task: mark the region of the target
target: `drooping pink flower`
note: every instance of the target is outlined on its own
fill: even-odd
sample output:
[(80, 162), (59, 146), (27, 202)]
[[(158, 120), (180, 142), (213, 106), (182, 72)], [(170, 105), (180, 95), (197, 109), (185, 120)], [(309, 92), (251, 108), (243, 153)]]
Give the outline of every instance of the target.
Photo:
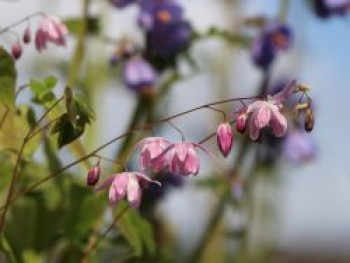
[(121, 172), (123, 173), (114, 174), (112, 175), (98, 186), (94, 190), (98, 191), (109, 187), (109, 200), (112, 205), (116, 205), (120, 201), (126, 196), (128, 201), (131, 206), (135, 208), (139, 207), (141, 200), (142, 194), (142, 190), (146, 187), (148, 183), (155, 183), (161, 186), (160, 182), (151, 179), (143, 173), (137, 172)]
[(99, 161), (97, 164), (90, 168), (90, 169), (87, 176), (87, 185), (92, 186), (96, 185), (96, 184), (99, 180), (101, 172), (101, 167), (99, 163)]
[(280, 111), (282, 107), (282, 105), (273, 101), (274, 100), (259, 100), (254, 102), (248, 106), (247, 110), (247, 114), (250, 114), (248, 121), (249, 135), (252, 140), (258, 139), (261, 130), (266, 127), (270, 126), (275, 136), (279, 137), (283, 136), (286, 132), (287, 128), (287, 121)]
[(171, 173), (179, 174), (186, 176), (193, 174), (193, 175), (197, 175), (200, 167), (200, 163), (198, 155), (196, 149), (199, 145), (193, 143), (185, 142), (176, 143), (171, 146), (171, 148), (167, 154), (168, 162), (168, 168)]
[(223, 122), (225, 123), (221, 123), (217, 128), (216, 134), (217, 138), (217, 144), (220, 150), (224, 157), (227, 157), (230, 152), (231, 152), (233, 140), (233, 135), (231, 125), (227, 122)]
[(166, 148), (170, 146), (170, 142), (165, 139), (161, 137), (149, 137), (139, 142), (140, 148), (141, 146), (140, 159), (140, 166), (142, 171), (151, 170), (155, 172), (159, 172), (165, 169), (167, 165), (166, 160), (166, 156), (161, 154), (166, 150)]
[(66, 35), (68, 34), (68, 30), (65, 24), (60, 21), (59, 18), (52, 16), (45, 16), (40, 23), (37, 31), (35, 37), (35, 43), (36, 49), (40, 52), (41, 52), (47, 48), (47, 43), (50, 42), (54, 43), (58, 46), (65, 46), (66, 44)]

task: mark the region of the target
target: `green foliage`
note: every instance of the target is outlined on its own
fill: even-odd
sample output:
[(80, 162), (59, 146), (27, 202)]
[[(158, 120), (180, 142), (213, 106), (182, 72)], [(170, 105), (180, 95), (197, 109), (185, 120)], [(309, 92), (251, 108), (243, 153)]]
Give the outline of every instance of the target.
[(15, 95), (16, 83), (17, 74), (15, 66), (14, 60), (10, 54), (2, 47), (0, 45), (0, 101), (4, 103), (7, 107), (13, 108), (14, 106)]
[(57, 83), (57, 78), (53, 76), (48, 76), (42, 81), (31, 79), (29, 83), (29, 86), (31, 90), (34, 94), (34, 101), (40, 104), (43, 104), (52, 102), (55, 98), (55, 96), (52, 91), (56, 85)]
[(52, 129), (52, 134), (58, 134), (57, 144), (58, 144), (59, 149), (77, 139), (84, 133), (86, 125), (91, 123), (93, 119), (93, 113), (90, 107), (86, 105), (82, 97), (78, 96), (74, 97), (70, 89), (66, 87), (65, 96), (66, 108), (67, 112), (61, 115), (56, 123)]
[[(156, 251), (156, 246), (155, 239), (152, 227), (150, 223), (139, 215), (136, 211), (132, 209), (128, 209), (118, 221), (117, 224), (119, 230), (120, 230), (124, 237), (133, 248), (134, 250), (134, 256), (139, 257), (145, 255), (153, 256)], [(117, 213), (122, 210), (123, 210), (126, 204), (121, 202), (116, 212)]]

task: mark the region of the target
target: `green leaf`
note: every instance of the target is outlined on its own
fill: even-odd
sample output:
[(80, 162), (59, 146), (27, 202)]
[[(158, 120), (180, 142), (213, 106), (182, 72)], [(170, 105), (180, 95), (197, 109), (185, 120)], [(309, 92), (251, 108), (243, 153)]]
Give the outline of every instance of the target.
[(55, 86), (57, 84), (57, 80), (56, 77), (52, 76), (48, 76), (50, 77), (46, 77), (43, 82), (33, 79), (30, 80), (29, 85), (30, 88), (35, 95), (35, 97), (38, 101), (42, 101), (46, 96), (52, 97), (52, 90)]
[[(132, 209), (128, 209), (123, 215), (117, 222), (118, 228), (124, 237), (133, 248), (135, 256), (139, 257), (145, 254), (150, 255), (154, 255), (156, 250), (156, 244), (154, 235), (151, 224), (146, 220), (139, 215), (136, 211)], [(121, 202), (118, 208), (116, 214), (123, 210), (125, 206), (125, 202)]]
[(57, 83), (57, 78), (54, 76), (49, 76), (45, 78), (44, 81), (45, 84), (47, 88), (51, 88), (51, 89), (55, 87)]
[(58, 133), (58, 137), (57, 142), (59, 148), (61, 148), (66, 145), (72, 142), (78, 138), (82, 135), (85, 129), (85, 124), (78, 120), (76, 127), (73, 126), (67, 113), (64, 113), (55, 124), (52, 130), (52, 134)]
[(18, 262), (12, 249), (9, 243), (3, 234), (2, 234), (0, 238), (0, 251), (2, 251), (5, 255), (9, 263), (13, 263)]
[(0, 101), (4, 103), (7, 107), (13, 108), (14, 106), (15, 96), (16, 82), (17, 74), (14, 61), (12, 57), (4, 48), (0, 46)]

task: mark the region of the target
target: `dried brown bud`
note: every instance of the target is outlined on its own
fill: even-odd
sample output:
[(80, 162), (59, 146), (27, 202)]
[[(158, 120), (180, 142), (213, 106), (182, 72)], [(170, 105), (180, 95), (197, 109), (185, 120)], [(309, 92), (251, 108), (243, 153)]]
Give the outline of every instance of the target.
[(305, 113), (305, 123), (304, 125), (305, 131), (310, 132), (313, 130), (314, 126), (314, 116), (313, 112), (311, 108), (308, 108)]
[(31, 34), (29, 24), (25, 29), (24, 33), (23, 34), (23, 41), (26, 45), (27, 44), (31, 42)]

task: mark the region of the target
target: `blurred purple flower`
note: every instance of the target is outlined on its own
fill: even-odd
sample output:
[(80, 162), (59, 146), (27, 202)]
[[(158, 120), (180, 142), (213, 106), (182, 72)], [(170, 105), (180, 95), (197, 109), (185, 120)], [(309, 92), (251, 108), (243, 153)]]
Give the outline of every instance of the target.
[(283, 154), (289, 161), (298, 163), (299, 162), (303, 162), (308, 161), (314, 159), (316, 152), (316, 148), (314, 143), (310, 137), (306, 132), (301, 129), (295, 129), (288, 134), (284, 142), (283, 149)]
[(252, 57), (255, 64), (260, 67), (265, 69), (269, 68), (275, 57), (278, 52), (287, 51), (290, 47), (292, 43), (292, 32), (289, 26), (285, 24), (278, 22), (274, 21), (272, 22), (268, 22), (261, 33), (253, 42), (251, 50)]
[(155, 70), (147, 61), (140, 57), (134, 56), (125, 62), (123, 73), (124, 82), (127, 87), (136, 92), (142, 92), (143, 90), (153, 88), (157, 81), (157, 73)]
[(181, 7), (175, 2), (171, 0), (142, 0), (140, 5), (141, 9), (141, 12), (139, 16), (138, 21), (140, 27), (147, 31), (149, 31), (160, 25), (167, 25), (179, 23), (183, 20), (183, 11)]
[(110, 0), (113, 5), (118, 8), (123, 8), (129, 5), (138, 2), (135, 0)]
[(315, 11), (318, 16), (324, 18), (326, 18), (333, 15), (343, 15), (347, 14), (350, 10), (350, 1), (348, 0), (315, 0), (314, 3)]
[(188, 47), (192, 34), (192, 29), (189, 23), (185, 21), (182, 21), (178, 23), (163, 25), (159, 25), (153, 28), (153, 30), (147, 32), (146, 39), (146, 47), (151, 56), (161, 57), (166, 59), (175, 55)]

